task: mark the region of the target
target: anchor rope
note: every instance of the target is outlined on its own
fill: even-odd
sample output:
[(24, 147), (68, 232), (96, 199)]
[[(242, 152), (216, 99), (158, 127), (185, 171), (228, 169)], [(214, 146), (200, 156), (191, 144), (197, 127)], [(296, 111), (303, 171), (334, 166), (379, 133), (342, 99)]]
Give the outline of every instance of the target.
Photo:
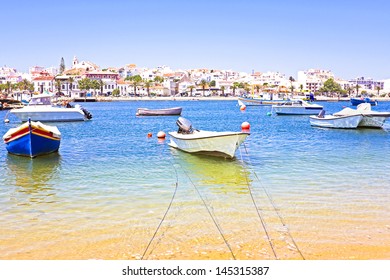
[(236, 260), (236, 258), (233, 252), (231, 247), (227, 241), (227, 240), (224, 235), (221, 228), (215, 218), (211, 212), (204, 199), (199, 190), (193, 182), (185, 170), (183, 168), (183, 171), (186, 175), (190, 181), (196, 191), (198, 195), (202, 201), (206, 209), (214, 224), (219, 232), (230, 252), (234, 260)]
[(158, 226), (155, 231), (146, 248), (141, 258), (141, 260), (143, 260), (145, 256), (145, 255), (154, 239), (156, 237), (157, 233), (159, 230), (167, 215), (172, 205), (174, 199), (176, 195), (178, 187), (178, 174), (176, 169), (174, 165), (173, 166), (175, 171), (176, 177), (175, 189), (173, 193), (172, 197), (168, 206)]
[[(305, 258), (294, 239), (284, 219), (280, 213), (272, 197), (269, 193), (267, 189), (261, 181), (254, 169), (252, 168), (251, 169), (255, 177), (264, 191), (273, 208), (275, 212), (279, 218), (283, 226), (286, 228), (288, 236), (289, 236), (295, 247), (302, 258), (304, 260), (306, 259)], [(243, 143), (244, 148), (247, 155), (249, 156), (245, 143)], [(249, 163), (251, 167), (254, 165), (252, 163), (249, 157)], [(248, 189), (250, 190), (249, 186), (249, 182), (247, 176), (246, 177), (248, 185)], [(241, 150), (240, 151), (241, 159), (244, 163), (242, 156)], [(252, 197), (252, 192), (251, 195)]]
[[(274, 255), (275, 259), (278, 259), (277, 255), (272, 242), (269, 234), (267, 228), (265, 221), (261, 214), (258, 206), (255, 200), (251, 189), (250, 186), (247, 174), (245, 172), (245, 178), (247, 183), (247, 187), (253, 204), (254, 205), (258, 216), (260, 220), (265, 233), (267, 238), (267, 240), (271, 248)], [(243, 161), (241, 150), (240, 149), (241, 160)]]

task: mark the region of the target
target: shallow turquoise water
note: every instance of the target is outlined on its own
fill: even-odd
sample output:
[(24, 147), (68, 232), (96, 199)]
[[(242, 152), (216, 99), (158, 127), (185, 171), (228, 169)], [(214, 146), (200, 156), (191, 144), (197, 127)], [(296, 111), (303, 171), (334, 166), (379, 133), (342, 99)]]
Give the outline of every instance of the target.
[[(188, 243), (199, 236), (220, 236), (202, 201), (202, 197), (226, 235), (239, 236), (230, 240), (237, 252), (240, 244), (254, 238), (241, 232), (253, 231), (265, 240), (264, 232), (255, 211), (258, 207), (274, 240), (285, 239), (278, 214), (283, 218), (307, 258), (315, 258), (317, 246), (322, 243), (344, 243), (357, 246), (361, 243), (380, 246), (384, 240), (390, 241), (390, 179), (388, 175), (390, 164), (390, 123), (382, 130), (363, 129), (355, 130), (332, 130), (311, 127), (307, 116), (266, 116), (271, 107), (247, 107), (247, 111), (240, 111), (235, 101), (136, 101), (130, 102), (90, 103), (83, 104), (93, 115), (93, 121), (69, 123), (55, 123), (63, 135), (59, 153), (32, 159), (8, 155), (4, 144), (0, 144), (0, 226), (1, 258), (132, 258), (142, 253), (168, 206), (177, 184), (177, 193), (166, 221), (167, 229), (155, 246), (155, 251), (170, 251), (172, 243)], [(176, 117), (135, 117), (137, 107), (161, 108), (183, 106), (183, 116), (191, 120), (195, 129), (239, 131), (242, 122), (247, 121), (251, 124), (251, 134), (237, 152), (234, 160), (228, 160), (190, 155), (170, 148), (167, 144), (170, 138), (159, 142), (156, 137), (159, 131), (167, 132), (176, 130)], [(133, 237), (140, 244), (131, 246), (126, 250), (108, 246), (98, 252), (99, 242), (130, 244)], [(338, 111), (349, 103), (329, 103), (323, 103), (328, 113)], [(11, 117), (11, 123), (0, 125), (0, 135), (19, 124)], [(281, 245), (278, 254), (287, 258), (299, 258), (294, 250), (285, 253)], [(390, 111), (390, 103), (381, 103), (374, 110)], [(268, 247), (263, 258), (274, 258)], [(223, 244), (209, 249), (226, 250)], [(60, 244), (65, 241), (73, 245), (73, 249)], [(169, 240), (169, 232), (174, 233), (175, 241)], [(255, 254), (247, 253), (248, 258), (260, 258)], [(6, 111), (0, 111), (0, 120), (4, 119)], [(212, 246), (198, 241), (200, 247)], [(52, 252), (42, 252), (47, 247), (52, 248)], [(191, 228), (190, 232), (182, 232), (182, 228)], [(147, 138), (148, 131), (153, 133), (153, 138)], [(253, 230), (248, 226), (256, 224), (257, 228)], [(257, 203), (254, 207), (251, 194)]]

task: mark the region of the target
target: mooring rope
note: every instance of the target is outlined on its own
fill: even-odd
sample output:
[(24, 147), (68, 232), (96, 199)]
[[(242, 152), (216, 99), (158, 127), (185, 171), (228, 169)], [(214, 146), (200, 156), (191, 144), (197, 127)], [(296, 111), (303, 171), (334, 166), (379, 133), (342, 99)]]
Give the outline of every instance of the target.
[(145, 255), (154, 239), (156, 237), (157, 233), (159, 230), (167, 215), (170, 209), (176, 194), (178, 187), (178, 174), (176, 169), (174, 165), (173, 166), (175, 171), (176, 177), (175, 189), (170, 202), (158, 226), (155, 231), (146, 248), (141, 258), (141, 260), (143, 260)]
[[(252, 202), (255, 207), (257, 214), (260, 220), (265, 233), (267, 237), (268, 242), (271, 248), (274, 255), (275, 259), (278, 259), (277, 255), (272, 242), (269, 234), (267, 228), (266, 224), (262, 216), (255, 200), (252, 192), (250, 186), (247, 174), (245, 172), (245, 177), (247, 184), (248, 191), (249, 191)], [(240, 149), (241, 160), (243, 161), (241, 150)]]
[(234, 260), (236, 260), (236, 258), (232, 250), (232, 249), (227, 241), (227, 240), (224, 235), (221, 228), (220, 227), (215, 218), (211, 212), (205, 201), (200, 192), (187, 173), (183, 168), (183, 171), (186, 175), (195, 189), (203, 203), (214, 224), (215, 225), (229, 250)]
[[(305, 258), (302, 253), (294, 239), (289, 230), (283, 218), (275, 204), (274, 201), (266, 188), (262, 183), (260, 179), (257, 175), (253, 168), (251, 168), (254, 175), (257, 180), (264, 191), (273, 208), (275, 212), (279, 218), (283, 226), (286, 228), (288, 236), (289, 236), (295, 247), (302, 258), (304, 260), (306, 259)], [(249, 181), (246, 175), (246, 178), (248, 186), (252, 199), (252, 200), (255, 204), (254, 199), (251, 190), (249, 186)], [(245, 143), (243, 143), (244, 148), (247, 155), (249, 156)], [(242, 156), (241, 149), (240, 151), (241, 159), (243, 163), (245, 163)], [(273, 250), (273, 247), (267, 233), (266, 234)], [(249, 162), (251, 167), (254, 165), (252, 163), (249, 157)], [(275, 252), (274, 250), (275, 258), (276, 256)]]

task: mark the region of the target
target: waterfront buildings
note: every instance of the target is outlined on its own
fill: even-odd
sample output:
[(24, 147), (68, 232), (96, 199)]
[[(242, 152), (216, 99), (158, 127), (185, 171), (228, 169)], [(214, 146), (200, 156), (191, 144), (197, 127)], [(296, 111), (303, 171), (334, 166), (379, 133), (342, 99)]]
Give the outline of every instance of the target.
[[(126, 64), (120, 68), (110, 67), (102, 69), (95, 63), (87, 61), (80, 61), (74, 56), (70, 68), (66, 69), (62, 74), (58, 76), (58, 69), (54, 67), (45, 68), (41, 66), (31, 66), (28, 73), (18, 73), (14, 68), (6, 67), (0, 67), (0, 84), (10, 83), (15, 84), (25, 78), (33, 83), (35, 92), (49, 92), (56, 93), (60, 87), (60, 94), (71, 97), (82, 97), (87, 95), (106, 96), (111, 95), (114, 91), (121, 96), (165, 96), (228, 95), (240, 95), (254, 90), (259, 91), (290, 92), (293, 88), (296, 93), (311, 92), (318, 92), (327, 79), (332, 78), (351, 94), (357, 94), (356, 88), (360, 89), (358, 93), (367, 92), (374, 93), (385, 88), (385, 82), (362, 77), (347, 80), (336, 77), (330, 70), (316, 69), (310, 69), (298, 72), (296, 81), (293, 77), (286, 77), (284, 73), (270, 71), (262, 72), (252, 70), (251, 74), (232, 70), (208, 69), (204, 68), (184, 70), (173, 70), (165, 65), (152, 68), (139, 67), (134, 64)], [(80, 90), (79, 81), (86, 78), (100, 82), (100, 87), (86, 90)], [(126, 80), (126, 77), (140, 75), (142, 81), (138, 83)]]

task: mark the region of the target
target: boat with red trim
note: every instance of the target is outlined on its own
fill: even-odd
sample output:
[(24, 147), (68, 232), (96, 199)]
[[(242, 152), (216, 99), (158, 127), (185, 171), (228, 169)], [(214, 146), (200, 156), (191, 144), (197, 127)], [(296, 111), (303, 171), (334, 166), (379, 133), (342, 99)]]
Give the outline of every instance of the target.
[(221, 156), (225, 158), (233, 158), (238, 147), (242, 144), (249, 134), (248, 132), (234, 132), (224, 131), (220, 132), (214, 131), (206, 131), (193, 129), (190, 121), (180, 116), (176, 122), (179, 127), (178, 132), (169, 132), (170, 137), (171, 136), (169, 145), (174, 148), (190, 153), (204, 154), (214, 156)]
[(3, 137), (4, 143), (6, 144), (6, 148), (9, 153), (17, 155), (26, 156), (33, 158), (37, 156), (47, 154), (58, 151), (60, 144), (61, 138), (61, 134), (56, 126), (51, 126), (45, 125), (40, 122), (34, 122), (29, 119), (28, 121), (17, 127), (9, 129), (7, 133)]

